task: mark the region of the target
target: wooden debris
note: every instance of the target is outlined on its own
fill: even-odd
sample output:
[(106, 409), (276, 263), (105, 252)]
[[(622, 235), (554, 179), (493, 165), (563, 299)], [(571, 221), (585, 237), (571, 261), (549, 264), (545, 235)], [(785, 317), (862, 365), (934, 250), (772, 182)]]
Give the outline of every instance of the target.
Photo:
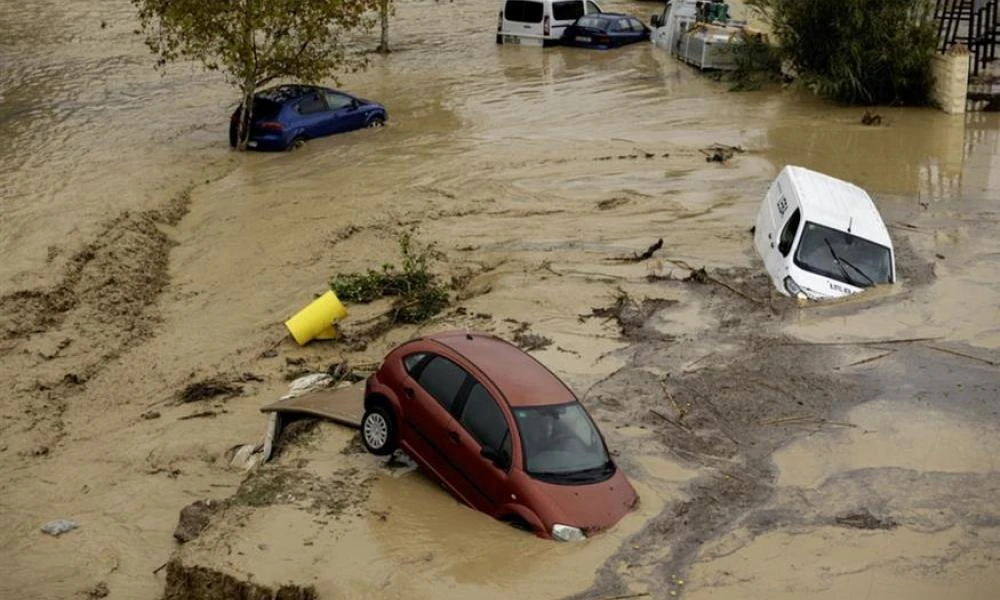
[(987, 359), (955, 350), (934, 345), (928, 344), (923, 344), (925, 347), (945, 353), (960, 357), (966, 358), (971, 360), (978, 361), (991, 366), (1000, 366), (1000, 362)]

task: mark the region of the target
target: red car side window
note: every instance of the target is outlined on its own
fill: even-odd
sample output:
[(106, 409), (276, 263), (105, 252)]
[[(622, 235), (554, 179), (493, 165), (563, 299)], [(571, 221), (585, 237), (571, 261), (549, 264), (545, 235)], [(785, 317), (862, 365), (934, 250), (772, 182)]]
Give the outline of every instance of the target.
[(509, 440), (509, 428), (506, 418), (497, 403), (487, 391), (478, 383), (474, 383), (470, 390), (460, 418), (460, 422), (473, 438), (479, 442), (481, 446), (500, 451), (507, 437)]
[(402, 362), (407, 373), (413, 376), (418, 375), (417, 371), (428, 355), (429, 354), (421, 352), (419, 353), (410, 354), (404, 357)]
[(447, 410), (451, 411), (452, 406), (468, 375), (464, 370), (453, 362), (440, 356), (434, 356), (419, 372), (418, 383)]

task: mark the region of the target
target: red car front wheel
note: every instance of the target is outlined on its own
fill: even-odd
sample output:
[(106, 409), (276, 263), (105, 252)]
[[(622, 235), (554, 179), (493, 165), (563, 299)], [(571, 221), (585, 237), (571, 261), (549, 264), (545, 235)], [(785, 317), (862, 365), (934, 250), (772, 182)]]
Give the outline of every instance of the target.
[(395, 421), (391, 411), (383, 405), (376, 405), (366, 411), (361, 424), (361, 435), (364, 446), (370, 453), (381, 456), (389, 455), (395, 450), (397, 445)]

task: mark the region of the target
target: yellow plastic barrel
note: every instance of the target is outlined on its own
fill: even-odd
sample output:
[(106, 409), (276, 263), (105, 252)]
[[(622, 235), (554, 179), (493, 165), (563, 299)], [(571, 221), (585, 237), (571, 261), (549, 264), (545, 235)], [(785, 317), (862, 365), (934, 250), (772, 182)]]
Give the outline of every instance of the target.
[(299, 345), (304, 345), (314, 339), (332, 339), (338, 335), (333, 323), (347, 317), (348, 311), (332, 291), (327, 291), (285, 322), (285, 326)]

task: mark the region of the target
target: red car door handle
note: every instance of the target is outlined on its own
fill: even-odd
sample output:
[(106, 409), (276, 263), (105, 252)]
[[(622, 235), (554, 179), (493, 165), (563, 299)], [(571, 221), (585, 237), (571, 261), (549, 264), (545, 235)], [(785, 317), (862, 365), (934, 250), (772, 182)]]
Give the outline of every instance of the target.
[(407, 386), (403, 388), (404, 392), (407, 397), (412, 398), (415, 396), (415, 392), (413, 388)]
[(448, 432), (448, 437), (455, 443), (459, 443), (460, 441), (460, 437), (458, 432), (453, 430), (452, 430)]

